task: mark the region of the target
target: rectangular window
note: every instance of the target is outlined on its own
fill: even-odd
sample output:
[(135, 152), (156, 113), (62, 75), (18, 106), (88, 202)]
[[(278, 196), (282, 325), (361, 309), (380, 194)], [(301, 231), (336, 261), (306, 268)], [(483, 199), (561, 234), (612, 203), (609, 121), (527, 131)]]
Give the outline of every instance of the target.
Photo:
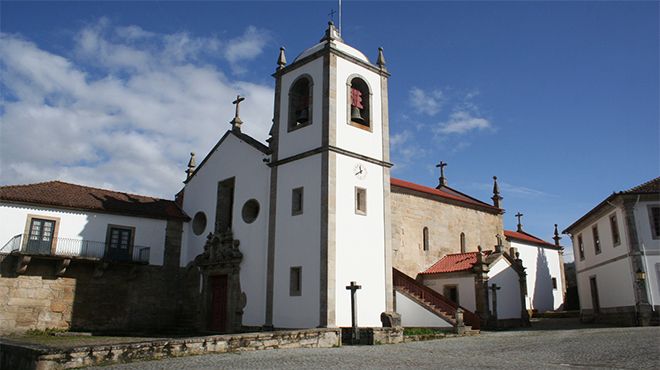
[(298, 188), (292, 189), (292, 215), (298, 215), (303, 213), (304, 187), (300, 187)]
[(584, 251), (584, 246), (583, 241), (581, 233), (577, 238), (578, 242), (578, 248), (580, 260), (584, 260), (585, 256)]
[(457, 304), (461, 304), (459, 302), (458, 287), (455, 285), (444, 285), (443, 288), (443, 294), (444, 296)]
[(552, 284), (553, 290), (557, 290), (557, 279), (554, 277), (552, 277), (551, 280), (552, 280)]
[(599, 236), (598, 229), (597, 225), (592, 227), (592, 231), (594, 246), (595, 254), (600, 254), (601, 252), (601, 246)]
[(648, 211), (650, 219), (651, 233), (653, 239), (660, 239), (660, 207), (656, 206), (649, 206)]
[(291, 267), (290, 272), (290, 296), (301, 296), (302, 284), (302, 267), (298, 266), (296, 267)]
[(361, 215), (366, 215), (367, 211), (367, 193), (366, 189), (365, 189), (357, 187), (355, 189), (355, 213)]
[(232, 221), (234, 197), (235, 179), (234, 177), (218, 182), (216, 207), (215, 230), (217, 232), (224, 232), (227, 230), (232, 228)]
[(105, 257), (107, 259), (115, 261), (130, 261), (132, 256), (134, 232), (134, 228), (132, 227), (113, 225), (108, 225), (107, 246)]
[(610, 223), (612, 234), (613, 245), (616, 246), (620, 244), (620, 236), (616, 214), (612, 214), (610, 217)]
[(429, 232), (428, 227), (424, 227), (423, 230), (423, 249), (424, 251), (428, 251), (429, 249)]

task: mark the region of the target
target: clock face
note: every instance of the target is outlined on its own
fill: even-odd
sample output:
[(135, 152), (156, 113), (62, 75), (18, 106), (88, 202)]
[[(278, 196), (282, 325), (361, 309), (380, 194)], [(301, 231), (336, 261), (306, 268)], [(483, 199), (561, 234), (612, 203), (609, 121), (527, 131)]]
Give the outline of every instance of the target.
[(365, 178), (367, 174), (367, 170), (366, 166), (360, 163), (359, 163), (355, 165), (353, 171), (354, 175), (359, 179), (363, 179)]

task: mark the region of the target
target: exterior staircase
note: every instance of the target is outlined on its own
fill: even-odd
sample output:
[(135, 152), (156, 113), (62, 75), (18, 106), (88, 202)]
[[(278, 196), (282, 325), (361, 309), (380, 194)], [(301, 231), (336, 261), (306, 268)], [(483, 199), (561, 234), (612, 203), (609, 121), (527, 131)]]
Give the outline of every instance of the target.
[(471, 327), (473, 332), (480, 330), (480, 320), (479, 316), (461, 306), (439, 293), (426, 286), (393, 267), (393, 284), (396, 291), (408, 297), (451, 324), (455, 327), (457, 326), (456, 313), (458, 308), (463, 309), (463, 320), (466, 327)]

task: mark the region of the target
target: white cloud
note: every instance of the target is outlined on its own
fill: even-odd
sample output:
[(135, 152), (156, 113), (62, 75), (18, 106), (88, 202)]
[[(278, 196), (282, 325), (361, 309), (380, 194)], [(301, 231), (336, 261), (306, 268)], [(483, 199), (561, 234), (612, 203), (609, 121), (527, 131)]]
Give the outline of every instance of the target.
[[(59, 55), (45, 50), (18, 35), (0, 34), (0, 84), (2, 100), (0, 104), (0, 182), (4, 184), (28, 183), (55, 179), (170, 198), (179, 190), (190, 150), (202, 158), (228, 128), (234, 112), (231, 102), (238, 92), (247, 97), (241, 111), (244, 131), (262, 141), (266, 139), (271, 124), (273, 91), (271, 87), (230, 78), (207, 61), (215, 53), (222, 58), (230, 43), (236, 51), (242, 48), (237, 38), (226, 43), (212, 38), (197, 38), (186, 33), (156, 34), (135, 26), (115, 27), (103, 19), (82, 29), (74, 39), (75, 51), (71, 56)], [(258, 55), (262, 50), (246, 37), (247, 46), (243, 58)], [(257, 30), (251, 28), (244, 33), (254, 36)]]
[(395, 133), (390, 136), (390, 141), (392, 157), (395, 165), (392, 169), (396, 172), (400, 171), (408, 166), (412, 163), (418, 162), (420, 158), (422, 158), (428, 155), (428, 150), (419, 145), (415, 140), (415, 138), (412, 132), (408, 130), (404, 130), (403, 132)]
[(491, 129), (492, 125), (490, 121), (482, 117), (475, 117), (470, 111), (457, 111), (452, 113), (447, 121), (440, 124), (434, 131), (439, 134), (465, 134), (472, 131), (481, 131)]
[(245, 71), (245, 67), (238, 64), (240, 62), (253, 59), (260, 55), (266, 43), (270, 39), (269, 34), (253, 26), (248, 27), (243, 35), (229, 41), (225, 49), (224, 54), (225, 58), (229, 61), (235, 73), (241, 73)]
[(412, 107), (419, 112), (430, 116), (434, 116), (440, 112), (445, 101), (444, 93), (438, 89), (428, 92), (414, 86), (409, 92), (409, 101)]

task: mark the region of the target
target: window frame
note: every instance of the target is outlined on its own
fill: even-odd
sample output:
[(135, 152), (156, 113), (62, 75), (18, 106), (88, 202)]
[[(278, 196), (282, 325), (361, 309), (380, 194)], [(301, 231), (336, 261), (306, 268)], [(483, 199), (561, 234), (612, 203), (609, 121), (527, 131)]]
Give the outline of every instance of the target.
[[(291, 215), (294, 216), (300, 215), (304, 213), (304, 187), (298, 187), (292, 189), (291, 194)], [(298, 204), (300, 206), (296, 209), (296, 199), (299, 198)]]
[(459, 235), (459, 240), (461, 251), (461, 253), (466, 253), (466, 237), (464, 232), (461, 232), (460, 237)]
[(20, 250), (22, 251), (26, 250), (30, 235), (31, 231), (32, 220), (35, 219), (49, 221), (54, 221), (53, 231), (51, 237), (51, 255), (56, 255), (58, 237), (59, 229), (61, 218), (57, 217), (41, 215), (37, 214), (28, 214), (26, 217), (26, 222), (24, 230), (24, 236), (21, 245)]
[[(312, 125), (313, 121), (313, 111), (314, 95), (313, 93), (314, 81), (311, 75), (307, 74), (301, 74), (289, 85), (288, 98), (287, 104), (288, 104), (287, 110), (288, 114), (287, 119), (287, 132), (291, 132)], [(308, 122), (301, 124), (294, 124), (294, 114), (292, 100), (292, 91), (297, 84), (303, 80), (307, 80), (308, 84), (309, 92), (308, 97), (309, 101), (308, 108)]]
[(599, 234), (598, 225), (596, 224), (591, 227), (595, 254), (597, 255), (602, 253), (602, 248), (600, 239)]
[(551, 277), (551, 279), (553, 290), (557, 290), (558, 289), (558, 285), (557, 278), (555, 277)]
[(428, 252), (429, 250), (429, 228), (425, 226), (423, 229), (423, 242), (422, 247), (423, 245), (423, 251)]
[(584, 260), (585, 259), (584, 244), (581, 232), (580, 234), (577, 235), (577, 239), (579, 258), (580, 260)]
[[(660, 205), (654, 205), (648, 205), (647, 207), (647, 211), (649, 216), (649, 220), (650, 232), (652, 239), (655, 240), (660, 239)], [(657, 229), (653, 227), (655, 224), (653, 214), (653, 209), (659, 209), (659, 211), (657, 223), (659, 224)]]
[[(367, 189), (365, 188), (355, 186), (355, 214), (365, 216), (367, 215)], [(362, 194), (362, 196), (359, 195)]]
[(613, 247), (616, 247), (621, 244), (621, 236), (618, 225), (618, 219), (616, 213), (614, 213), (609, 216), (610, 227), (612, 236)]
[[(290, 283), (289, 296), (302, 296), (302, 266), (291, 266), (290, 269)], [(297, 271), (296, 280), (294, 280), (294, 271)]]
[(129, 243), (128, 248), (129, 261), (133, 261), (133, 255), (135, 244), (135, 235), (136, 227), (132, 226), (113, 224), (108, 224), (106, 231), (106, 242), (104, 250), (104, 259), (106, 255), (107, 256), (110, 249), (111, 241), (112, 229), (126, 230), (130, 230), (130, 239)]

